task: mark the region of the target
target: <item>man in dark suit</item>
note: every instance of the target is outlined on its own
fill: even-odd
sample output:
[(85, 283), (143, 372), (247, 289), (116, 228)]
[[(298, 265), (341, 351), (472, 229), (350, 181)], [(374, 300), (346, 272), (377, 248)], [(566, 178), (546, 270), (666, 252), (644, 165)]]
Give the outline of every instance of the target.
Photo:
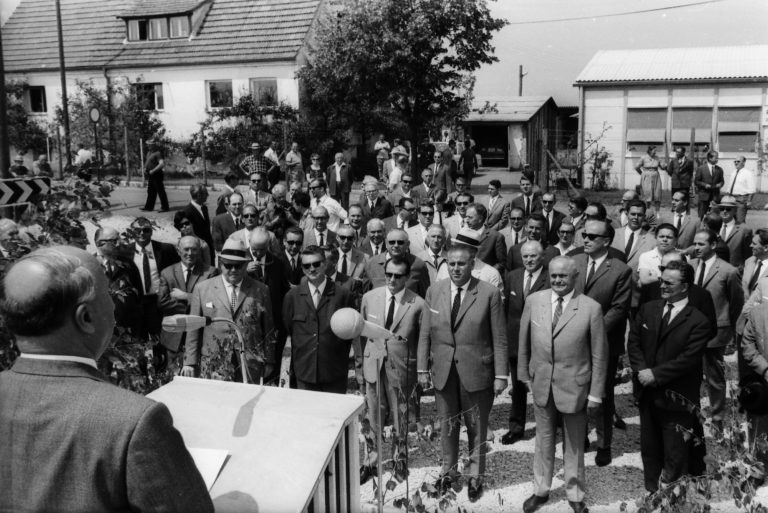
[(504, 237), (495, 230), (484, 226), (487, 216), (487, 210), (485, 206), (479, 203), (474, 203), (467, 207), (466, 222), (469, 229), (475, 231), (479, 246), (475, 258), (486, 264), (494, 267), (502, 274), (505, 268), (506, 248)]
[(95, 367), (110, 342), (114, 326), (113, 305), (109, 295), (107, 279), (97, 259), (84, 251), (70, 246), (41, 248), (15, 263), (5, 275), (1, 308), (5, 326), (13, 335), (21, 354), (10, 370), (0, 373), (0, 436), (4, 442), (0, 446), (0, 511), (130, 511), (213, 512), (214, 508), (204, 482), (190, 456), (166, 406), (111, 384)]
[(373, 217), (366, 225), (366, 229), (367, 235), (360, 245), (359, 248), (361, 251), (369, 256), (375, 256), (386, 251), (385, 240), (385, 226), (383, 221)]
[(355, 231), (355, 238), (354, 247), (361, 248), (364, 240), (367, 235), (367, 231), (366, 226), (367, 222), (365, 219), (364, 212), (361, 206), (353, 204), (348, 210), (348, 225)]
[(541, 197), (534, 194), (532, 181), (527, 177), (523, 175), (520, 179), (520, 187), (522, 194), (513, 199), (511, 203), (511, 208), (519, 208), (523, 211), (526, 218), (535, 212), (539, 212), (542, 208)]
[(376, 218), (383, 219), (395, 215), (394, 209), (389, 200), (381, 196), (377, 182), (370, 182), (365, 184), (364, 189), (364, 193), (360, 198), (358, 203), (363, 212), (365, 223), (372, 218)]
[(711, 150), (707, 154), (707, 162), (697, 168), (695, 174), (695, 183), (698, 194), (698, 214), (700, 219), (704, 218), (712, 202), (717, 202), (720, 198), (720, 190), (724, 183), (724, 174), (722, 168), (717, 165), (718, 159), (718, 152)]
[(422, 197), (422, 192), (424, 189), (420, 187), (418, 188), (414, 187), (414, 177), (409, 173), (401, 174), (400, 182), (387, 197), (387, 199), (391, 205), (399, 204), (400, 199), (404, 197), (411, 198), (418, 206), (424, 201), (430, 200), (428, 198)]
[(232, 193), (236, 192), (236, 188), (239, 183), (239, 178), (237, 173), (230, 171), (224, 176), (224, 190), (217, 199), (217, 203), (215, 215), (218, 215), (226, 212), (228, 204), (229, 197)]
[(189, 204), (184, 207), (183, 211), (188, 220), (192, 223), (192, 227), (194, 234), (208, 244), (210, 255), (210, 262), (214, 262), (215, 250), (211, 230), (211, 222), (206, 204), (208, 193), (205, 185), (202, 184), (190, 185), (190, 193), (191, 199)]
[(545, 220), (545, 228), (544, 239), (547, 241), (548, 245), (556, 245), (559, 241), (558, 232), (561, 224), (566, 217), (566, 215), (559, 211), (554, 209), (556, 198), (555, 194), (551, 192), (543, 193), (541, 199), (542, 209), (540, 212)]
[(671, 191), (672, 195), (679, 191), (684, 192), (686, 199), (686, 203), (690, 194), (690, 190), (693, 178), (694, 168), (693, 160), (688, 159), (685, 155), (686, 151), (685, 147), (680, 146), (675, 149), (676, 158), (670, 161), (666, 170), (671, 178)]
[(437, 411), (441, 421), (441, 436), (442, 470), (436, 488), (444, 494), (455, 477), (458, 460), (460, 417), (463, 413), (468, 439), (469, 465), (464, 474), (468, 479), (468, 499), (473, 502), (482, 494), (481, 476), (485, 473), (485, 462), (488, 421), (494, 397), (507, 387), (508, 361), (506, 329), (501, 295), (498, 289), (471, 276), (471, 271), (474, 265), (474, 249), (462, 244), (456, 244), (448, 252), (449, 279), (436, 282), (428, 291), (421, 327), (418, 348), (417, 365), (421, 386), (428, 386), (431, 376), (435, 389)]
[(304, 247), (315, 245), (329, 245), (337, 242), (336, 233), (328, 229), (329, 214), (326, 208), (321, 206), (317, 206), (312, 209), (312, 217), (314, 221), (314, 227), (304, 231)]
[(488, 215), (485, 224), (486, 227), (498, 231), (504, 228), (509, 223), (510, 207), (510, 203), (500, 195), (501, 188), (501, 184), (500, 180), (491, 180), (488, 185), (489, 201), (487, 209)]
[(418, 224), (418, 220), (416, 215), (417, 207), (414, 200), (405, 197), (400, 199), (398, 206), (398, 214), (382, 219), (387, 233), (393, 229), (398, 228), (405, 230)]
[[(544, 232), (546, 223), (542, 215), (537, 212), (533, 212), (526, 222), (526, 240), (531, 240), (540, 242), (544, 250), (543, 256), (544, 260), (543, 265), (546, 267), (551, 259), (559, 255), (559, 251), (553, 246), (549, 246), (544, 238)], [(517, 245), (510, 247), (506, 257), (506, 270), (512, 270), (522, 268), (523, 264), (521, 254), (522, 242)]]
[(615, 376), (620, 356), (624, 353), (625, 330), (630, 307), (632, 286), (632, 271), (627, 265), (609, 255), (608, 248), (611, 243), (611, 228), (607, 221), (589, 220), (585, 223), (584, 236), (584, 253), (573, 257), (579, 277), (576, 283), (576, 291), (593, 299), (601, 306), (608, 345), (607, 364), (607, 372), (602, 410), (595, 420), (598, 437), (598, 448), (595, 460), (597, 466), (609, 465), (612, 460), (611, 447), (613, 428)]
[(365, 266), (369, 257), (360, 250), (354, 247), (355, 235), (354, 229), (347, 225), (341, 225), (336, 236), (339, 242), (338, 246), (338, 262), (337, 271), (348, 276), (353, 279), (361, 281), (365, 278)]
[[(181, 261), (165, 268), (161, 273), (159, 292), (159, 307), (162, 315), (189, 314), (191, 293), (199, 282), (204, 281), (218, 274), (218, 269), (211, 267), (204, 268), (199, 259), (201, 248), (199, 238), (192, 236), (181, 237), (177, 244), (176, 249)], [(168, 350), (169, 362), (174, 362), (176, 354), (181, 350), (187, 333), (174, 333), (163, 330), (160, 336), (160, 342)]]
[(221, 251), (225, 241), (235, 232), (243, 228), (244, 222), (241, 216), (243, 208), (243, 196), (238, 192), (230, 194), (227, 212), (214, 217), (212, 224), (212, 235), (216, 254)]
[(549, 288), (549, 275), (543, 265), (544, 261), (543, 249), (539, 241), (530, 241), (523, 244), (521, 248), (521, 255), (524, 267), (507, 272), (505, 278), (508, 352), (512, 379), (512, 388), (510, 393), (512, 400), (509, 421), (509, 431), (502, 436), (501, 441), (506, 445), (515, 443), (523, 438), (525, 429), (527, 402), (527, 389), (524, 383), (517, 379), (518, 340), (520, 328), (520, 321), (526, 299), (533, 293)]
[(694, 235), (700, 225), (700, 220), (691, 216), (689, 212), (689, 194), (686, 190), (677, 190), (672, 194), (671, 205), (671, 215), (665, 220), (677, 228), (678, 232), (677, 247), (684, 250), (691, 246), (693, 242)]
[(377, 288), (386, 285), (385, 264), (388, 259), (395, 256), (401, 256), (410, 263), (410, 273), (405, 286), (423, 298), (430, 284), (429, 275), (424, 262), (419, 258), (410, 253), (410, 245), (407, 233), (403, 230), (394, 229), (387, 233), (386, 240), (387, 251), (371, 257), (366, 264), (365, 273), (371, 288)]
[(723, 221), (723, 225), (720, 234), (721, 239), (724, 240), (729, 249), (729, 263), (741, 271), (747, 258), (751, 255), (752, 230), (743, 223), (738, 223), (735, 216), (738, 205), (737, 201), (733, 196), (725, 195), (717, 205), (717, 208)]
[(338, 286), (327, 278), (325, 256), (323, 250), (316, 246), (310, 246), (302, 249), (302, 268), (306, 279), (287, 293), (283, 303), (283, 318), (287, 325), (287, 332), (291, 339), (292, 364), (299, 389), (342, 394), (346, 394), (348, 361), (352, 340), (344, 340), (337, 337), (330, 328), (330, 320), (333, 313), (341, 308), (354, 307), (352, 294), (346, 289)]
[(143, 285), (142, 308), (144, 320), (140, 335), (143, 339), (149, 335), (160, 336), (162, 316), (159, 309), (158, 298), (160, 283), (160, 272), (167, 267), (180, 261), (179, 256), (172, 244), (152, 240), (153, 227), (150, 221), (143, 217), (137, 217), (131, 225), (130, 232), (135, 240), (134, 253), (132, 259), (139, 271)]
[(685, 473), (693, 441), (680, 429), (693, 430), (697, 422), (695, 415), (689, 411), (689, 405), (668, 396), (669, 391), (681, 395), (692, 405), (699, 405), (702, 370), (702, 355), (709, 339), (710, 327), (704, 315), (688, 303), (688, 291), (693, 281), (692, 269), (685, 263), (672, 261), (664, 270), (661, 280), (662, 299), (643, 304), (631, 326), (627, 349), (634, 376), (634, 393), (640, 407), (641, 451), (646, 489), (652, 493), (658, 490), (660, 480), (662, 484), (675, 482)]
[(301, 266), (301, 251), (303, 244), (304, 233), (297, 227), (291, 227), (286, 231), (284, 243), (285, 248), (280, 260), (283, 264), (283, 273), (290, 284), (294, 286), (298, 285), (303, 276), (303, 272)]
[(328, 167), (326, 172), (326, 176), (328, 180), (328, 194), (334, 199), (338, 201), (345, 210), (349, 207), (349, 197), (353, 181), (353, 175), (349, 165), (345, 162), (343, 153), (339, 152), (335, 154), (335, 162)]
[(596, 412), (604, 398), (607, 376), (608, 345), (600, 307), (594, 300), (579, 292), (575, 287), (582, 279), (573, 258), (559, 256), (550, 261), (549, 270), (551, 289), (533, 293), (526, 301), (521, 319), (517, 379), (529, 385), (533, 397), (536, 426), (536, 439), (533, 468), (534, 478), (534, 493), (523, 504), (523, 513), (532, 513), (548, 501), (554, 468), (555, 440), (558, 424), (563, 426), (563, 450), (565, 493), (570, 506), (575, 513), (587, 513), (585, 502), (584, 441), (587, 431), (587, 416)]

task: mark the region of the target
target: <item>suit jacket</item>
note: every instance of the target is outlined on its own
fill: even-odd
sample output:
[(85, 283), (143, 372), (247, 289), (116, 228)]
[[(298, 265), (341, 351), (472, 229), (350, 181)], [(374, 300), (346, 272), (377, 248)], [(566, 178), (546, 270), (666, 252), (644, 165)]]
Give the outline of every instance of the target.
[[(619, 260), (621, 262), (626, 264), (626, 257), (623, 251), (617, 249), (609, 246), (608, 249), (608, 256), (613, 259)], [(577, 255), (584, 254), (584, 246), (579, 246), (574, 249), (568, 252), (566, 256), (574, 257)]]
[(414, 254), (428, 250), (427, 241), (424, 234), (425, 229), (422, 227), (421, 223), (417, 223), (417, 224), (405, 230), (409, 238), (409, 247)]
[[(422, 201), (427, 194), (423, 186), (412, 187), (409, 197), (414, 201), (417, 206), (421, 205)], [(400, 199), (404, 196), (401, 185), (398, 185), (387, 197), (387, 199), (392, 206), (395, 207), (399, 204)], [(394, 215), (394, 209), (392, 214), (387, 215)]]
[(123, 511), (213, 512), (213, 506), (205, 485), (165, 405), (110, 384), (99, 371), (79, 362), (34, 360), (21, 357), (16, 360), (11, 370), (0, 373), (0, 402), (3, 412), (0, 416), (0, 485), (3, 491), (0, 495), (0, 511)]
[(224, 187), (224, 191), (217, 199), (217, 204), (215, 212), (215, 215), (218, 215), (227, 212), (227, 205), (229, 197), (235, 190), (231, 189), (225, 184)]
[(498, 231), (505, 227), (509, 223), (509, 219), (511, 207), (509, 202), (499, 194), (496, 199), (492, 208), (488, 208), (488, 215), (485, 224), (486, 228)]
[[(188, 301), (172, 298), (170, 292), (175, 288), (187, 292), (192, 292), (197, 284), (219, 274), (219, 269), (212, 267), (204, 268), (200, 264), (191, 269), (189, 281), (185, 281), (181, 263), (177, 263), (166, 268), (161, 272), (158, 302), (162, 316), (168, 316), (178, 314), (188, 314), (190, 306)], [(161, 344), (174, 352), (179, 350), (184, 333), (174, 333), (163, 330), (160, 336)]]
[(689, 189), (692, 182), (694, 170), (694, 165), (692, 160), (686, 157), (685, 157), (682, 166), (677, 158), (671, 159), (668, 164), (667, 171), (671, 178), (671, 188), (674, 189), (682, 188)]
[[(549, 245), (556, 245), (559, 241), (558, 231), (563, 221), (566, 217), (566, 215), (554, 209), (551, 214), (552, 219), (550, 224), (545, 231), (543, 238), (548, 241)], [(541, 212), (543, 216), (543, 211)]]
[(342, 163), (340, 174), (341, 181), (338, 182), (339, 188), (337, 189), (335, 162), (327, 168), (326, 173), (328, 189), (328, 193), (331, 197), (350, 192), (352, 186), (353, 176), (350, 167), (347, 163)]
[[(522, 242), (509, 248), (506, 259), (506, 271), (523, 268), (523, 263), (521, 253)], [(544, 249), (544, 267), (547, 268), (551, 259), (557, 256), (561, 256), (559, 250), (553, 246), (546, 246)]]
[(180, 261), (180, 258), (175, 248), (172, 244), (162, 242), (154, 240), (151, 240), (152, 249), (158, 270), (160, 272), (167, 267)]
[[(703, 287), (710, 292), (717, 314), (717, 327), (736, 327), (738, 318), (744, 304), (744, 296), (739, 275), (737, 269), (719, 258), (715, 257), (714, 260), (709, 260), (707, 272), (704, 280)], [(697, 272), (700, 259), (693, 259), (689, 263)], [(694, 272), (694, 282), (698, 285), (698, 273)], [(709, 347), (717, 347), (716, 341), (712, 340)]]
[[(542, 209), (541, 196), (540, 194), (538, 195), (532, 192), (531, 196), (530, 207), (529, 213), (539, 212)], [(511, 201), (511, 208), (519, 208), (525, 213), (525, 206), (524, 195), (520, 194)]]
[[(642, 305), (631, 327), (627, 347), (630, 364), (634, 374), (634, 394), (638, 401), (650, 400), (657, 407), (669, 410), (687, 411), (688, 406), (666, 396), (668, 391), (673, 391), (683, 396), (697, 406), (700, 402), (700, 387), (702, 380), (702, 356), (708, 340), (710, 330), (707, 320), (701, 312), (689, 305), (676, 315), (666, 328), (662, 328), (665, 300), (656, 300)], [(642, 387), (636, 377), (637, 372), (650, 368), (656, 381), (655, 385), (648, 387)]]
[(230, 213), (226, 211), (226, 213), (215, 216), (212, 222), (212, 235), (214, 243), (214, 248), (217, 253), (221, 251), (225, 242), (231, 235), (237, 231), (235, 223)]
[[(516, 361), (518, 356), (519, 342), (520, 322), (527, 297), (524, 296), (525, 281), (527, 271), (523, 268), (519, 268), (506, 273), (504, 281), (506, 294), (507, 327), (508, 345), (508, 352), (510, 360)], [(532, 283), (528, 297), (533, 293), (550, 288), (549, 278), (547, 269), (544, 265), (536, 280)]]
[(768, 305), (763, 304), (756, 307), (753, 314), (749, 316), (750, 319), (745, 328), (742, 344), (742, 356), (748, 369), (759, 376), (763, 376), (768, 366)]
[[(366, 225), (364, 222), (359, 231), (359, 235), (357, 230), (353, 227), (353, 231), (355, 229), (356, 237), (354, 244), (355, 248), (361, 249), (363, 243), (367, 236), (367, 230)], [(350, 226), (352, 225), (347, 225)]]
[(598, 398), (604, 397), (609, 353), (600, 306), (593, 299), (575, 292), (563, 310), (556, 326), (552, 327), (553, 311), (551, 290), (544, 290), (533, 294), (527, 299), (521, 319), (517, 368), (518, 380), (529, 383), (535, 405), (545, 407), (551, 395), (558, 412), (569, 414), (585, 411), (588, 395)]
[(211, 229), (211, 221), (208, 213), (207, 206), (203, 205), (203, 215), (190, 203), (184, 207), (183, 211), (192, 224), (195, 235), (207, 243), (209, 247), (209, 251), (211, 259), (210, 261), (213, 262), (215, 256), (213, 239)]
[[(285, 266), (274, 253), (267, 252), (264, 259), (264, 269), (260, 279), (257, 272), (249, 272), (248, 276), (255, 281), (260, 282), (268, 287), (269, 296), (272, 305), (273, 323), (277, 334), (278, 340), (282, 341), (285, 335), (285, 328), (282, 316), (282, 311), (281, 307), (284, 298), (290, 287), (288, 276), (285, 272)], [(276, 355), (278, 362), (281, 356)], [(300, 263), (296, 266), (300, 268)]]
[(255, 191), (248, 187), (241, 187), (237, 190), (243, 195), (244, 201), (244, 205), (255, 204), (259, 212), (261, 212), (271, 206), (269, 205), (274, 203), (274, 198), (270, 193), (262, 190)]
[(304, 275), (301, 265), (301, 254), (299, 253), (296, 257), (296, 269), (292, 268), (289, 258), (284, 251), (276, 256), (276, 258), (283, 267), (283, 274), (286, 278), (291, 286), (292, 287), (298, 285), (301, 279)]
[(608, 256), (596, 270), (591, 280), (587, 283), (589, 257), (585, 253), (574, 257), (578, 274), (575, 289), (578, 293), (584, 294), (597, 302), (601, 307), (605, 325), (605, 330), (611, 354), (623, 354), (627, 319), (629, 314), (631, 295), (631, 270), (627, 265)]
[[(713, 172), (710, 172), (709, 163), (704, 163), (697, 168), (695, 174), (695, 183), (697, 190), (699, 201), (720, 201), (720, 189), (724, 183), (724, 174), (722, 168), (716, 165), (713, 168)], [(711, 185), (711, 189), (704, 188), (704, 185)]]
[(527, 241), (527, 235), (524, 226), (518, 233), (517, 243), (515, 240), (511, 225), (508, 225), (502, 229), (497, 231), (504, 237), (506, 247), (510, 248), (515, 245)]
[[(405, 287), (414, 292), (421, 297), (424, 297), (430, 284), (428, 272), (424, 261), (412, 254), (408, 253), (405, 258), (410, 261), (411, 266), (411, 270)], [(389, 253), (385, 252), (378, 255), (372, 256), (366, 264), (365, 273), (370, 283), (370, 287), (373, 289), (386, 285), (385, 270), (385, 266), (387, 259)]]
[(735, 267), (739, 268), (743, 268), (744, 262), (752, 255), (750, 246), (752, 241), (753, 235), (752, 230), (744, 224), (737, 223), (730, 232), (726, 238), (725, 242), (729, 249), (729, 263)]
[(631, 306), (636, 308), (639, 304), (640, 290), (638, 272), (639, 259), (641, 254), (656, 248), (656, 240), (654, 236), (649, 230), (641, 229), (639, 236), (636, 234), (633, 246), (628, 255), (625, 251), (624, 235), (625, 235), (624, 229), (617, 231), (611, 246), (620, 251), (625, 252), (626, 260), (626, 264), (632, 269), (632, 280), (633, 286), (632, 291)]
[[(367, 339), (361, 336), (354, 342), (364, 349), (356, 351), (357, 368), (362, 370), (363, 378), (369, 383), (376, 383), (383, 364), (390, 387), (404, 391), (412, 389), (417, 383), (416, 359), (421, 321), (426, 306), (424, 300), (410, 290), (405, 289), (403, 296), (399, 302), (390, 330), (403, 339)], [(384, 327), (389, 306), (386, 302), (386, 287), (381, 287), (368, 292), (363, 296), (360, 310), (365, 321)]]
[[(365, 279), (365, 267), (368, 260), (368, 256), (360, 250), (353, 247), (350, 251), (347, 264), (347, 270), (346, 274), (351, 278), (357, 280), (361, 280)], [(341, 265), (341, 254), (339, 251), (339, 262)]]
[(353, 341), (338, 338), (331, 329), (330, 320), (333, 313), (341, 308), (354, 307), (352, 294), (346, 288), (338, 286), (328, 278), (316, 310), (314, 305), (306, 278), (298, 286), (293, 288), (287, 293), (283, 303), (283, 314), (287, 327), (287, 332), (291, 339), (293, 369), (297, 379), (310, 383), (332, 383), (343, 379), (347, 376), (349, 353)]
[(426, 267), (429, 276), (430, 284), (435, 283), (437, 274), (441, 267), (447, 266), (447, 251), (442, 249), (437, 261), (437, 266), (435, 265), (435, 261), (430, 250), (427, 249), (421, 252), (415, 253), (415, 256), (423, 261)]
[[(221, 275), (198, 283), (193, 292), (189, 314), (208, 317), (223, 317), (234, 321), (243, 328), (245, 341), (245, 356), (248, 363), (263, 363), (273, 365), (277, 362), (274, 353), (276, 337), (273, 321), (272, 305), (267, 286), (246, 276), (239, 286), (236, 308), (233, 316), (228, 295)], [(220, 356), (228, 359), (228, 355), (217, 354), (221, 351), (218, 343), (233, 335), (231, 327), (223, 323), (214, 323), (209, 326), (188, 333), (184, 361), (184, 365), (200, 365), (203, 372), (210, 358)], [(232, 350), (237, 351), (237, 342)]]
[[(744, 270), (741, 281), (743, 293), (745, 298), (749, 298), (753, 291), (749, 289), (750, 282), (756, 269), (758, 259), (752, 255), (745, 261)], [(755, 290), (757, 286), (761, 279), (768, 277), (768, 260), (762, 264), (759, 276), (755, 283)]]
[[(393, 229), (397, 228), (398, 224), (398, 220), (396, 215), (395, 215), (382, 219), (385, 229), (385, 233), (387, 233)], [(418, 220), (414, 219), (410, 219), (407, 223), (405, 227), (406, 230), (419, 224)]]
[[(365, 254), (369, 256), (369, 257), (374, 256), (373, 249), (371, 243), (370, 236), (366, 236), (361, 243), (358, 248)], [(386, 242), (382, 240), (380, 252), (386, 252)]]
[(479, 246), (477, 251), (476, 258), (487, 264), (496, 268), (500, 273), (504, 273), (507, 250), (505, 243), (504, 237), (495, 230), (487, 228), (485, 228), (479, 238)]
[[(710, 293), (702, 287), (692, 284), (689, 288), (688, 297), (689, 305), (695, 308), (704, 315), (707, 320), (710, 327), (710, 338), (717, 336), (716, 313), (715, 307)], [(661, 299), (661, 295), (660, 282), (655, 282), (641, 287), (641, 296), (640, 303), (641, 305), (652, 301)]]
[[(318, 241), (315, 236), (315, 229), (313, 228), (304, 231), (303, 247), (305, 248), (311, 245), (318, 245)], [(338, 239), (336, 233), (330, 230), (331, 229), (326, 229), (326, 236), (324, 242), (325, 245), (332, 245), (336, 243)]]
[(465, 285), (461, 305), (457, 315), (455, 327), (451, 327), (452, 296), (451, 295), (451, 279), (438, 281), (428, 289), (425, 308), (422, 320), (419, 339), (417, 363), (419, 371), (431, 370), (433, 383), (436, 389), (441, 390), (445, 388), (452, 365), (455, 365), (462, 387), (469, 392), (477, 392), (491, 389), (496, 376), (508, 376), (507, 337), (501, 295), (498, 289), (473, 277)]
[(431, 164), (429, 167), (433, 169), (434, 175), (433, 183), (434, 187), (434, 192), (433, 197), (436, 203), (444, 203), (446, 200), (449, 193), (453, 191), (452, 167), (450, 163), (437, 165)]
[[(692, 245), (695, 234), (700, 225), (699, 219), (689, 214), (683, 217), (684, 218), (680, 227), (676, 247), (682, 249), (686, 249)], [(676, 214), (674, 212), (663, 220), (671, 225), (676, 226)]]
[(367, 197), (362, 195), (358, 203), (363, 211), (364, 223), (373, 218), (383, 219), (395, 215), (395, 211), (392, 204), (389, 200), (382, 197), (377, 198), (373, 208), (370, 207)]

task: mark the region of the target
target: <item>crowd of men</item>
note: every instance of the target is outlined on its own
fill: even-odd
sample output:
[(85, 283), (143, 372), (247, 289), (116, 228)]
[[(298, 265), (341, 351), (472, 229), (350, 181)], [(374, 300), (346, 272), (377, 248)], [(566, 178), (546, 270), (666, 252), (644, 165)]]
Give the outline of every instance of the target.
[[(468, 499), (474, 502), (483, 492), (489, 416), (495, 396), (510, 387), (512, 405), (503, 444), (514, 444), (525, 437), (528, 393), (532, 394), (535, 421), (534, 493), (522, 507), (531, 513), (547, 502), (552, 481), (557, 428), (563, 429), (566, 496), (575, 513), (586, 511), (584, 461), (589, 423), (597, 429), (595, 465), (604, 466), (612, 462), (613, 430), (627, 428), (615, 410), (614, 389), (622, 365), (629, 364), (641, 423), (641, 449), (646, 489), (651, 493), (685, 475), (704, 472), (704, 452), (679, 427), (704, 436), (698, 418), (680, 398), (699, 406), (702, 380), (709, 395), (714, 429), (721, 429), (726, 405), (725, 353), (737, 347), (741, 370), (766, 380), (768, 352), (761, 337), (768, 306), (760, 304), (768, 287), (768, 229), (753, 231), (737, 219), (738, 200), (729, 194), (712, 198), (701, 220), (690, 212), (691, 191), (681, 188), (673, 194), (669, 219), (649, 216), (648, 205), (630, 190), (615, 211), (581, 197), (569, 198), (567, 215), (557, 210), (555, 193), (536, 191), (528, 174), (519, 179), (520, 195), (507, 197), (499, 180), (488, 182), (488, 199), (480, 203), (469, 190), (467, 178), (450, 174), (450, 165), (438, 151), (434, 162), (416, 178), (397, 161), (387, 177), (365, 177), (359, 201), (350, 204), (351, 172), (340, 154), (327, 170), (288, 173), (287, 184), (269, 179), (266, 167), (250, 171), (248, 185), (240, 186), (237, 174), (228, 175), (213, 216), (208, 211), (208, 192), (202, 184), (190, 187), (190, 203), (173, 216), (181, 236), (175, 246), (152, 239), (152, 222), (140, 216), (131, 225), (128, 252), (115, 229), (99, 229), (94, 241), (113, 294), (120, 293), (115, 312), (116, 323), (158, 340), (161, 358), (183, 375), (211, 377), (223, 360), (235, 367), (233, 379), (287, 384), (297, 389), (346, 394), (352, 353), (358, 390), (366, 396), (368, 419), (375, 430), (391, 424), (399, 435), (419, 419), (421, 393), (433, 387), (441, 426), (442, 469), (435, 488), (445, 493), (458, 478), (459, 426), (462, 419), (468, 431), (469, 465), (464, 468)], [(187, 334), (161, 332), (161, 318), (178, 312), (233, 320), (245, 334), (245, 358), (242, 366), (235, 347), (220, 344), (230, 334), (228, 326), (215, 323)], [(359, 310), (364, 319), (393, 332), (391, 338), (341, 340), (330, 327), (331, 315), (345, 306)], [(282, 355), (290, 356), (290, 378), (280, 377)], [(768, 432), (764, 417), (753, 417), (757, 432)], [(360, 478), (366, 480), (375, 470), (365, 465)]]

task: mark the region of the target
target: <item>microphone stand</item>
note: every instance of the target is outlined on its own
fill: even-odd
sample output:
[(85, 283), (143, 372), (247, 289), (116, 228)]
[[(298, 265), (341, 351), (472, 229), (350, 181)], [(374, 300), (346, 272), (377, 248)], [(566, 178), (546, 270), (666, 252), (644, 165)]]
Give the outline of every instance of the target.
[[(245, 384), (249, 383), (247, 378), (248, 374), (245, 357), (245, 349), (243, 336), (240, 328), (233, 320), (222, 317), (215, 317), (210, 319), (210, 323), (219, 322), (225, 323), (234, 329), (240, 346), (239, 355), (241, 368), (242, 382)], [(263, 378), (260, 384), (263, 384)]]

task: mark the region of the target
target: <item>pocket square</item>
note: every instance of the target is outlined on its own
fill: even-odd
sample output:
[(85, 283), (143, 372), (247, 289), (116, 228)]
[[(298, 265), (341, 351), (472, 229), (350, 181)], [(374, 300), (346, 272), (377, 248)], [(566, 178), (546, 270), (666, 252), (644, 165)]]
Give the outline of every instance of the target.
[(533, 324), (538, 327), (540, 326), (540, 324), (534, 320), (531, 320), (532, 324)]
[(377, 319), (378, 317), (372, 314), (368, 314), (369, 319), (370, 318)]
[(213, 308), (213, 303), (211, 302), (209, 302), (205, 304), (205, 307), (208, 308)]
[(642, 326), (642, 328), (647, 329), (649, 329), (647, 325), (647, 324), (644, 323)]
[(516, 296), (516, 292), (512, 291), (511, 290), (511, 295)]
[(430, 311), (435, 314), (439, 314), (439, 311), (435, 310), (431, 308), (429, 308)]

